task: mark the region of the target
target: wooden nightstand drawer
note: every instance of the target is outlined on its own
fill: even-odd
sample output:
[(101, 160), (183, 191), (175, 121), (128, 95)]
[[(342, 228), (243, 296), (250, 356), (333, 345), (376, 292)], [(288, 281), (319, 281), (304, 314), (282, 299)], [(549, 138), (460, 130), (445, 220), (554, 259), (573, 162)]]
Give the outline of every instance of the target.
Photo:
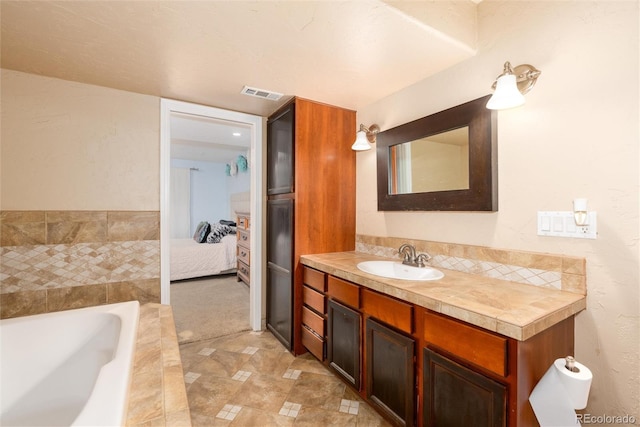
[(314, 309), (316, 312), (324, 314), (325, 312), (325, 299), (324, 295), (305, 285), (303, 288), (303, 303)]
[(358, 309), (360, 301), (359, 294), (359, 286), (329, 275), (328, 280), (328, 295), (341, 302), (354, 308)]
[(249, 229), (250, 227), (249, 221), (249, 217), (245, 216), (238, 216), (237, 223), (237, 227), (240, 228), (245, 229)]
[(241, 246), (248, 248), (250, 247), (250, 231), (246, 230), (237, 229), (238, 237), (238, 245)]
[(303, 282), (307, 285), (315, 289), (320, 292), (326, 292), (325, 273), (318, 271), (308, 267), (303, 267)]
[(242, 262), (238, 262), (237, 273), (239, 278), (243, 281), (248, 284), (250, 283), (250, 270), (248, 265)]
[(409, 304), (363, 288), (361, 298), (363, 312), (381, 321), (397, 328), (409, 334), (413, 333), (413, 306)]
[(426, 311), (424, 318), (424, 338), (428, 344), (432, 344), (472, 363), (502, 376), (507, 376), (507, 338), (492, 333), (431, 312)]
[(250, 264), (250, 250), (247, 248), (243, 246), (238, 246), (237, 249), (237, 256), (238, 260), (243, 262), (246, 264)]

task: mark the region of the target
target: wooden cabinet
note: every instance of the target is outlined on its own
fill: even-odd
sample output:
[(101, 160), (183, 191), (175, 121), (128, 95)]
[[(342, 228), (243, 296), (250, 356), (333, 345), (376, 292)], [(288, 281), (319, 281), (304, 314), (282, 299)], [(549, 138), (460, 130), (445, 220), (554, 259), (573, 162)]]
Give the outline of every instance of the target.
[(280, 199), (267, 201), (267, 269), (266, 306), (266, 324), (269, 329), (283, 344), (286, 348), (291, 349), (293, 337), (293, 290), (291, 285), (293, 276), (293, 253), (292, 249), (293, 231), (292, 223), (294, 206), (292, 199)]
[(424, 310), (421, 341), (423, 350), (422, 379), (419, 394), (422, 400), (423, 426), (467, 426), (470, 419), (478, 426), (534, 426), (538, 424), (527, 398), (539, 380), (557, 357), (564, 354), (574, 354), (574, 318), (570, 317), (537, 334), (525, 341), (515, 340), (428, 310)]
[[(304, 271), (304, 302), (302, 322), (306, 334), (313, 329), (315, 342), (303, 337), (307, 349), (329, 366), (364, 399), (395, 426), (432, 426), (463, 427), (472, 426), (503, 427), (536, 426), (537, 422), (527, 398), (539, 380), (557, 357), (574, 353), (574, 320), (572, 316), (522, 342), (501, 335), (305, 266)], [(321, 352), (323, 338), (326, 346), (324, 361)], [(324, 314), (325, 335), (320, 334)]]
[(423, 405), (423, 426), (448, 426), (506, 427), (506, 418), (507, 400), (506, 386), (425, 347), (423, 351), (424, 382)]
[[(426, 342), (457, 356), (487, 370), (504, 377), (507, 373), (507, 365), (508, 341), (506, 337), (495, 334), (431, 312), (425, 312), (424, 317), (424, 338)], [(453, 335), (456, 339), (452, 340)]]
[(302, 334), (301, 338), (303, 346), (317, 358), (322, 361), (325, 359), (325, 340), (326, 333), (325, 326), (326, 322), (325, 283), (325, 274), (305, 267), (303, 270), (303, 304), (302, 327)]
[(397, 425), (414, 426), (415, 404), (415, 376), (414, 359), (415, 343), (414, 339), (398, 332), (397, 332), (370, 317), (366, 321), (366, 394), (369, 402), (380, 410)]
[(333, 300), (329, 300), (328, 305), (327, 358), (329, 366), (336, 370), (343, 378), (357, 390), (360, 390), (361, 380), (360, 382), (361, 373), (360, 364), (361, 356), (361, 317), (360, 313), (345, 306)]
[(294, 179), (295, 153), (294, 149), (295, 135), (295, 104), (288, 104), (270, 117), (268, 121), (267, 132), (268, 147), (267, 152), (267, 195), (271, 195), (293, 193), (294, 189)]
[[(304, 285), (303, 270), (299, 260), (300, 255), (355, 250), (355, 153), (350, 148), (356, 132), (355, 112), (299, 98), (295, 98), (269, 117), (267, 124), (267, 284), (267, 325), (284, 345), (296, 355), (307, 352), (303, 340), (311, 346), (318, 348), (311, 330), (303, 328)], [(270, 219), (270, 215), (280, 215), (282, 208), (278, 203), (291, 203), (285, 223), (276, 223)], [(283, 258), (290, 262), (289, 266), (282, 265)], [(288, 227), (287, 232), (282, 232), (283, 227)]]
[(237, 213), (237, 226), (236, 230), (237, 234), (237, 275), (238, 281), (241, 281), (250, 286), (250, 213)]

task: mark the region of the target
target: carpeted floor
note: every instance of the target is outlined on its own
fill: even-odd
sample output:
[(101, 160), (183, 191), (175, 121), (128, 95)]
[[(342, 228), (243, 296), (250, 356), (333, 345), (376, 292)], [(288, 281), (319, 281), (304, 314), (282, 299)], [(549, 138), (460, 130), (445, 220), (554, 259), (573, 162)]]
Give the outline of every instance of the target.
[(249, 289), (243, 282), (238, 282), (235, 275), (228, 275), (224, 276), (214, 276), (210, 278), (189, 280), (171, 283), (170, 297), (174, 315), (179, 344), (194, 342), (227, 335), (238, 332), (250, 330), (249, 317)]

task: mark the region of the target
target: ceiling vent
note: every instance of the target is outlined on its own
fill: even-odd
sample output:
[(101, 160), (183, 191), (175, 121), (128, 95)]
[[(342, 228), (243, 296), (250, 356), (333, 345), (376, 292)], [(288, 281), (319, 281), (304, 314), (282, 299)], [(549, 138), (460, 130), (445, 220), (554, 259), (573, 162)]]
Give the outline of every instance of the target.
[(243, 94), (251, 96), (270, 100), (275, 101), (279, 100), (283, 95), (283, 94), (255, 88), (244, 86), (241, 92)]

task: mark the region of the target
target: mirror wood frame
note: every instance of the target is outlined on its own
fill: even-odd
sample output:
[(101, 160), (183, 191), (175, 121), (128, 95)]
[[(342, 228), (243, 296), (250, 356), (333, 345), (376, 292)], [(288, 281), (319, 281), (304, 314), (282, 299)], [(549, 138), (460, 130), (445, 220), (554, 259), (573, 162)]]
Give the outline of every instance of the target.
[[(377, 171), (378, 211), (498, 211), (497, 165), (497, 113), (485, 107), (490, 96), (483, 97), (381, 132), (377, 136)], [(412, 141), (469, 125), (469, 189), (401, 194), (389, 194), (390, 183), (389, 174), (389, 147)]]

